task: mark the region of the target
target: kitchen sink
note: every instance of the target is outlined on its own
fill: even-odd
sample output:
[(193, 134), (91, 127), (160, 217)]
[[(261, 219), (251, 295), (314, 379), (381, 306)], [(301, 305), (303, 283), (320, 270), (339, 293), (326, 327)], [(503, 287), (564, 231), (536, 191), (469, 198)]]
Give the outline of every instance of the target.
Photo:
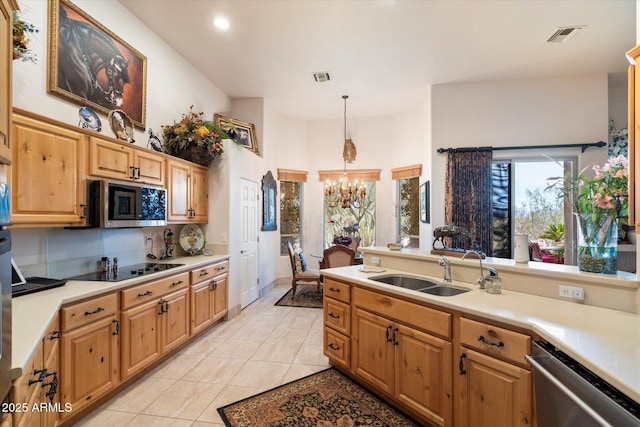
[(371, 281), (372, 280), (408, 289), (415, 290), (422, 290), (426, 288), (438, 286), (439, 284), (435, 282), (425, 279), (410, 276), (400, 275), (386, 275), (384, 276), (371, 277)]
[(411, 276), (401, 275), (386, 275), (369, 278), (372, 280), (387, 284), (438, 296), (452, 296), (471, 291), (471, 289), (464, 288), (445, 285), (426, 279)]
[(449, 286), (438, 285), (438, 286), (418, 290), (421, 292), (439, 296), (452, 296), (471, 291), (470, 289), (466, 289)]

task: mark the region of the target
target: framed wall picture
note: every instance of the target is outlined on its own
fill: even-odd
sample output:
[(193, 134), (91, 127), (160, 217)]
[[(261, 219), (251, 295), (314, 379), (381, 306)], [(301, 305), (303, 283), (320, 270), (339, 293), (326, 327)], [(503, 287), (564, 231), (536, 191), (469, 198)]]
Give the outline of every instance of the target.
[(277, 230), (276, 219), (276, 199), (277, 193), (276, 182), (270, 170), (262, 179), (263, 205), (263, 220), (262, 231), (273, 231)]
[(420, 190), (420, 218), (421, 222), (426, 223), (430, 223), (430, 206), (429, 202), (430, 194), (429, 196), (430, 190), (430, 182), (426, 181), (421, 185)]
[(221, 128), (234, 140), (239, 143), (244, 147), (253, 152), (259, 155), (256, 137), (256, 133), (254, 124), (215, 114), (214, 117), (215, 125)]
[(135, 126), (141, 129), (145, 129), (146, 101), (146, 57), (68, 0), (50, 0), (49, 5), (49, 15), (47, 92), (74, 102), (80, 105), (84, 102), (87, 106), (106, 115), (112, 110), (122, 110), (132, 121)]

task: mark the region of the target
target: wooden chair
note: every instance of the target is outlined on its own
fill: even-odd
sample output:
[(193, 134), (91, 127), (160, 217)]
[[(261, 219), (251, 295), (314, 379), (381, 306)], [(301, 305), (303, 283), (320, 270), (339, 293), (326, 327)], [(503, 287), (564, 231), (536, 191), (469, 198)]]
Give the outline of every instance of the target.
[(324, 250), (323, 254), (323, 258), (321, 262), (321, 268), (332, 268), (353, 265), (355, 258), (355, 251), (346, 246), (340, 245), (334, 245)]
[(292, 245), (288, 240), (287, 244), (290, 260), (292, 272), (292, 294), (291, 298), (294, 299), (296, 290), (296, 287), (299, 282), (304, 283), (316, 283), (318, 292), (320, 291), (320, 287), (321, 277), (319, 271), (314, 269), (307, 269), (301, 272), (297, 272), (295, 264), (295, 254)]

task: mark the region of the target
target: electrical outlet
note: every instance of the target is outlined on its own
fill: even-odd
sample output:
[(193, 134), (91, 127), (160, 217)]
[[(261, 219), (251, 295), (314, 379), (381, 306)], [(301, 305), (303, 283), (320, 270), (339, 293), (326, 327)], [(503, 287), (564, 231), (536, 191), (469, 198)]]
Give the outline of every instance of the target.
[(379, 266), (380, 264), (380, 257), (374, 256), (372, 256), (371, 259), (371, 263), (374, 265)]
[(583, 301), (585, 296), (584, 289), (579, 287), (575, 287), (563, 285), (559, 285), (559, 296), (573, 299)]

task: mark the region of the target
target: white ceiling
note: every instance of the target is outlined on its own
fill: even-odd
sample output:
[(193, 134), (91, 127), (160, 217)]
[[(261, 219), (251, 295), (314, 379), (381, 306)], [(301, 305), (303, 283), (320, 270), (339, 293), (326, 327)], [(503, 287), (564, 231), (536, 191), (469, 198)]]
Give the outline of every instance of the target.
[[(433, 84), (504, 79), (536, 78), (611, 72), (617, 77), (626, 72), (627, 64), (624, 53), (635, 45), (635, 0), (444, 0), (317, 1), (313, 0), (180, 0), (120, 0), (122, 4), (231, 98), (264, 97), (282, 114), (306, 119), (343, 117), (343, 94), (348, 94), (348, 117), (389, 115), (410, 109), (426, 100), (426, 87)], [(544, 42), (558, 27), (578, 25), (585, 27), (567, 42), (552, 44)], [(223, 14), (231, 21), (231, 28), (225, 33), (213, 28), (212, 19)], [(315, 83), (313, 72), (330, 71), (331, 82)]]

